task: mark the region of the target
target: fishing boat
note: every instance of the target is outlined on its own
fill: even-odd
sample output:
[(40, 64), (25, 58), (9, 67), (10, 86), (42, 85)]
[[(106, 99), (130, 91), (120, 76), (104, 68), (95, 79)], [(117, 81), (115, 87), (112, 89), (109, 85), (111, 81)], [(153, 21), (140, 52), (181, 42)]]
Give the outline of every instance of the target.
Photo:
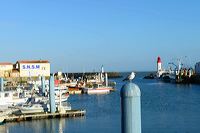
[(84, 88), (83, 91), (85, 93), (90, 94), (88, 95), (93, 94), (106, 94), (111, 93), (109, 92), (115, 90), (111, 87), (102, 85), (103, 84), (94, 84), (92, 88)]
[(91, 95), (92, 94), (106, 94), (110, 93), (110, 90), (102, 89), (98, 90), (100, 89), (88, 89), (87, 92), (87, 94)]

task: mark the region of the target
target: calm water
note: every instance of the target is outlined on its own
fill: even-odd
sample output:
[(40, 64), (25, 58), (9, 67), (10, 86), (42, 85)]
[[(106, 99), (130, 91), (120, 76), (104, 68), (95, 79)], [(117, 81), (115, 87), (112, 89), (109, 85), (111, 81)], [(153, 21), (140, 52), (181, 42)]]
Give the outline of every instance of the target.
[[(142, 79), (145, 73), (137, 73), (137, 78), (133, 81), (140, 87), (142, 94), (141, 101), (142, 99), (142, 132), (145, 133), (196, 133), (200, 131), (200, 85), (180, 85), (165, 83), (160, 82), (156, 80), (146, 80)], [(8, 123), (0, 126), (0, 132), (15, 133), (52, 133), (56, 132), (73, 133), (121, 133), (120, 112), (120, 90), (123, 84), (122, 79), (114, 79), (117, 83), (117, 91), (112, 93), (108, 95), (80, 95), (72, 96), (68, 99), (71, 103), (73, 108), (79, 109), (82, 108), (87, 110), (86, 117), (78, 118), (55, 119), (49, 120), (39, 120), (16, 123)]]

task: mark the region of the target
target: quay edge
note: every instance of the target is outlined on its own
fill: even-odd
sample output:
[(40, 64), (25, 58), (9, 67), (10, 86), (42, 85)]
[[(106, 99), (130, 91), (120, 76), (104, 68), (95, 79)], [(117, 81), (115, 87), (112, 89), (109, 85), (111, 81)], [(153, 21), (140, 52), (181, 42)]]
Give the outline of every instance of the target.
[(86, 110), (69, 110), (71, 111), (67, 111), (64, 113), (46, 113), (32, 114), (28, 114), (24, 115), (26, 114), (16, 115), (10, 115), (5, 118), (3, 123), (14, 122), (26, 121), (35, 120), (47, 119), (60, 118), (78, 117), (82, 117), (86, 115)]

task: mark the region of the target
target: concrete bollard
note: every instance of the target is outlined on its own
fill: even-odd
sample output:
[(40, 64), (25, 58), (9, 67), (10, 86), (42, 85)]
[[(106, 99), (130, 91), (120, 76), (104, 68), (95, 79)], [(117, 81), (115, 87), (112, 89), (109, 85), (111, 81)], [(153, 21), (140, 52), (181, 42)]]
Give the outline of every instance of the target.
[(42, 94), (44, 97), (45, 91), (45, 77), (43, 75), (41, 79), (42, 90)]
[(4, 79), (2, 78), (0, 78), (0, 88), (1, 86), (0, 91), (4, 91)]
[(54, 81), (54, 76), (52, 75), (50, 76), (49, 87), (49, 93), (50, 97), (49, 95), (50, 100), (49, 98), (50, 102), (50, 111), (51, 113), (55, 113), (56, 111), (55, 98), (55, 94)]
[(126, 83), (122, 88), (120, 93), (121, 97), (121, 109), (122, 113), (121, 118), (121, 132), (124, 133), (141, 133), (141, 101), (140, 96), (141, 98), (141, 93), (139, 88), (136, 84), (132, 83)]

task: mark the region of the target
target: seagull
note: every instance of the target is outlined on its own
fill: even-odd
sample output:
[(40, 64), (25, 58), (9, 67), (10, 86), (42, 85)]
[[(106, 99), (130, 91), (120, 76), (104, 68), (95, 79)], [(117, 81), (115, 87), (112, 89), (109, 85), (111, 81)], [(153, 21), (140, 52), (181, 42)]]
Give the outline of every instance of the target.
[(135, 74), (135, 72), (131, 72), (131, 74), (126, 77), (123, 81), (128, 81), (126, 80), (132, 81), (135, 77), (136, 72)]

